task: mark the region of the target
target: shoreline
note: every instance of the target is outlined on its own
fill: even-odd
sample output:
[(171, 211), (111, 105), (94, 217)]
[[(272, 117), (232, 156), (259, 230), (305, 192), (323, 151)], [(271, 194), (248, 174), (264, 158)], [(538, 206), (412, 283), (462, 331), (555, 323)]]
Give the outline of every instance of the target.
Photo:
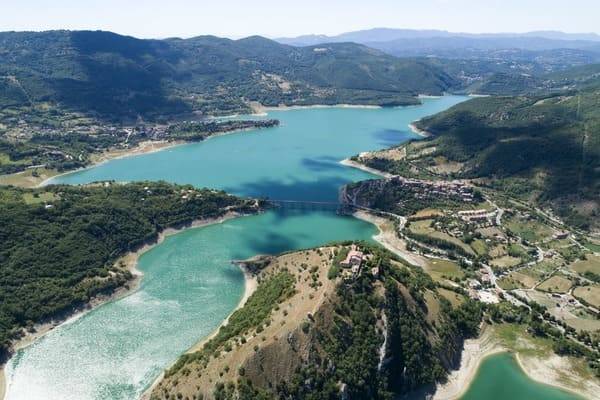
[[(542, 359), (534, 357), (524, 357), (517, 352), (514, 352), (514, 357), (519, 367), (528, 378), (537, 383), (555, 387), (567, 392), (584, 398), (588, 398), (592, 399), (600, 390), (600, 384), (593, 381), (585, 380), (577, 386), (570, 386), (560, 382), (561, 375), (566, 371), (558, 371), (553, 368), (553, 364), (564, 364), (565, 359), (553, 353), (548, 359)], [(528, 369), (528, 363), (531, 364)]]
[(352, 214), (354, 217), (363, 221), (368, 222), (376, 226), (379, 232), (377, 235), (373, 236), (373, 239), (385, 248), (411, 264), (416, 266), (423, 267), (426, 263), (426, 259), (417, 254), (406, 250), (406, 242), (395, 234), (394, 229), (390, 230), (385, 224), (393, 224), (389, 219), (375, 215), (366, 211), (357, 211)]
[(445, 383), (436, 385), (432, 400), (454, 400), (458, 399), (468, 391), (474, 381), (482, 363), (490, 356), (509, 351), (496, 342), (488, 331), (484, 329), (484, 331), (478, 338), (465, 340), (461, 354), (461, 358), (459, 368), (450, 372)]
[[(57, 174), (42, 181), (33, 187), (40, 188), (52, 184), (52, 180), (59, 177), (94, 168), (102, 165), (110, 161), (131, 157), (147, 154), (151, 154), (157, 152), (169, 149), (189, 143), (190, 142), (178, 141), (169, 142), (169, 141), (162, 140), (160, 141), (146, 141), (142, 142), (130, 149), (122, 151), (118, 149), (107, 150), (107, 151), (96, 155), (96, 159), (92, 161), (90, 165), (72, 170), (67, 171)], [(158, 144), (158, 148), (154, 147)]]
[(413, 133), (424, 138), (428, 138), (434, 136), (430, 132), (423, 130), (419, 128), (415, 125), (417, 121), (413, 121), (413, 122), (408, 125), (408, 126)]
[(366, 166), (360, 163), (347, 158), (339, 162), (340, 164), (353, 168), (358, 169), (371, 174), (384, 178), (392, 178), (394, 175), (372, 168)]
[[(543, 359), (523, 356), (517, 351), (513, 351), (502, 344), (500, 339), (495, 336), (491, 326), (485, 325), (478, 338), (465, 340), (461, 354), (459, 368), (450, 371), (446, 382), (437, 384), (430, 400), (458, 400), (468, 391), (475, 379), (482, 363), (490, 356), (501, 353), (512, 353), (522, 372), (530, 379), (540, 384), (551, 386), (585, 398), (593, 398), (594, 394), (600, 392), (600, 383), (593, 381), (586, 381), (585, 385), (571, 386), (560, 382), (560, 378), (568, 375), (572, 368), (569, 364), (569, 359), (553, 354), (548, 358)], [(354, 217), (375, 225), (380, 232), (373, 237), (379, 244), (414, 265), (422, 267), (425, 260), (418, 255), (403, 248), (404, 241), (384, 225), (392, 223), (389, 219), (375, 215), (365, 211), (358, 211), (353, 213)], [(575, 382), (578, 378), (577, 374), (571, 373), (570, 376)]]
[(74, 173), (79, 172), (98, 167), (108, 162), (121, 159), (149, 154), (171, 149), (180, 146), (203, 142), (213, 138), (250, 131), (258, 128), (246, 128), (212, 134), (202, 140), (196, 141), (175, 140), (173, 141), (163, 140), (155, 141), (149, 140), (138, 143), (134, 148), (122, 151), (118, 149), (108, 150), (105, 152), (96, 155), (97, 159), (92, 161), (88, 166), (72, 170), (57, 174), (44, 180), (35, 186), (37, 188), (49, 185), (53, 179)]
[[(242, 308), (246, 303), (252, 294), (256, 291), (258, 284), (257, 276), (252, 274), (248, 269), (241, 265), (237, 264), (244, 276), (244, 293), (237, 306), (214, 330), (214, 331), (207, 336), (201, 339), (182, 354), (190, 354), (201, 350), (206, 343), (217, 335), (220, 329), (228, 323), (233, 313)], [(164, 377), (164, 371), (170, 367), (166, 367), (146, 390), (140, 395), (140, 400), (149, 400), (152, 392), (156, 386)]]
[(260, 128), (245, 128), (222, 132), (214, 133), (201, 140), (194, 141), (176, 140), (172, 141), (162, 140), (157, 141), (149, 140), (138, 143), (135, 147), (126, 150), (114, 149), (110, 149), (102, 153), (96, 154), (90, 165), (72, 170), (63, 172), (52, 176), (42, 181), (33, 187), (38, 188), (52, 184), (52, 180), (56, 178), (74, 173), (79, 172), (98, 167), (110, 161), (149, 154), (171, 149), (180, 146), (203, 142), (213, 138), (255, 130), (260, 130)]
[[(27, 333), (11, 346), (11, 355), (4, 364), (0, 365), (0, 400), (4, 400), (10, 382), (5, 373), (6, 365), (16, 352), (33, 344), (53, 330), (62, 326), (73, 322), (100, 306), (123, 298), (136, 292), (139, 288), (143, 274), (137, 267), (139, 258), (146, 252), (159, 245), (168, 237), (187, 230), (204, 227), (225, 222), (231, 219), (245, 216), (251, 214), (244, 214), (234, 211), (229, 211), (219, 217), (199, 219), (181, 227), (173, 228), (167, 228), (160, 232), (155, 240), (142, 246), (138, 249), (127, 253), (115, 261), (115, 266), (122, 262), (126, 263), (123, 269), (129, 270), (134, 275), (132, 279), (109, 295), (101, 295), (94, 298), (87, 303), (62, 318), (34, 326), (35, 332)], [(254, 290), (251, 286), (244, 291)], [(247, 300), (245, 295), (243, 301)]]

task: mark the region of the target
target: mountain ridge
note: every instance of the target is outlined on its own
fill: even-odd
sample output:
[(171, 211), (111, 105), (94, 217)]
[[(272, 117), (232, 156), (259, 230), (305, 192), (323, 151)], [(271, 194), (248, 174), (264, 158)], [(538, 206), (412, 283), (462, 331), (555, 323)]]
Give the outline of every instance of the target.
[(301, 48), (286, 45), (258, 36), (235, 40), (201, 35), (190, 39), (141, 39), (104, 31), (62, 31), (40, 32), (0, 32), (0, 74), (4, 85), (15, 86), (0, 95), (0, 106), (19, 105), (49, 101), (71, 109), (90, 111), (102, 116), (126, 116), (132, 118), (191, 112), (206, 114), (218, 112), (231, 113), (249, 111), (247, 102), (254, 101), (271, 106), (349, 103), (383, 105), (417, 104), (416, 94), (440, 94), (453, 84), (452, 78), (436, 67), (416, 60), (401, 60), (363, 45), (351, 43), (330, 44), (324, 48), (309, 47)]

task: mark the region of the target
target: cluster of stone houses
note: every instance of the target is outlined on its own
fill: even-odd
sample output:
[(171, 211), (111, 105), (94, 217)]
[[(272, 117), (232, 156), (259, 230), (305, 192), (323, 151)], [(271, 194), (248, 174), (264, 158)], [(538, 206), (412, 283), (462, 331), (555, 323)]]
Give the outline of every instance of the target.
[(465, 202), (469, 203), (474, 201), (475, 197), (472, 187), (460, 181), (432, 181), (416, 179), (410, 179), (399, 176), (395, 176), (390, 180), (394, 183), (412, 190), (416, 192), (415, 197), (420, 198), (443, 197)]

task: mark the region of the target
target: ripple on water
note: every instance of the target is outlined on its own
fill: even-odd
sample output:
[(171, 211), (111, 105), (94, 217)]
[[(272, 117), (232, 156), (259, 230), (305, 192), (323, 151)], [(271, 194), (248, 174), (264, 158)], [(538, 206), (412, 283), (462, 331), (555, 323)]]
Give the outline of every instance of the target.
[[(262, 215), (242, 218), (203, 228), (191, 229), (167, 238), (140, 258), (139, 267), (144, 274), (139, 290), (126, 298), (101, 306), (73, 322), (56, 329), (31, 346), (17, 353), (8, 364), (8, 400), (134, 399), (140, 395), (166, 367), (199, 339), (210, 334), (238, 304), (244, 289), (243, 273), (229, 262), (255, 255), (311, 247), (337, 240), (368, 239), (377, 232), (372, 225), (349, 217), (341, 217), (331, 213), (293, 211), (271, 212)], [(459, 96), (425, 101), (424, 106), (399, 109), (313, 109), (271, 113), (269, 117), (280, 118), (284, 124), (270, 130), (218, 137), (203, 143), (181, 146), (165, 151), (111, 161), (94, 168), (58, 177), (55, 182), (74, 184), (109, 179), (120, 181), (161, 180), (229, 190), (236, 194), (262, 196), (283, 199), (336, 200), (339, 187), (344, 183), (372, 177), (362, 171), (340, 167), (336, 162), (359, 152), (382, 147), (382, 141), (399, 143), (414, 136), (403, 129), (413, 120), (442, 110), (464, 99)]]

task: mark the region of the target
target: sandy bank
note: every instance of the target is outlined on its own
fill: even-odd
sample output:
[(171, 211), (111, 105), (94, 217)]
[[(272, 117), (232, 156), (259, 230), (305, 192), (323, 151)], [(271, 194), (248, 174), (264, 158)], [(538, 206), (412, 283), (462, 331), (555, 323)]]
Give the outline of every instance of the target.
[(354, 212), (353, 216), (364, 221), (371, 223), (377, 227), (379, 231), (377, 235), (373, 237), (380, 244), (387, 249), (413, 265), (424, 267), (427, 263), (425, 258), (408, 250), (406, 242), (397, 235), (393, 224), (389, 219), (375, 215), (366, 211), (361, 211)]
[[(161, 244), (167, 237), (188, 229), (203, 227), (224, 222), (244, 215), (234, 211), (230, 211), (219, 217), (200, 219), (178, 228), (168, 228), (159, 233), (157, 239), (150, 243), (144, 245), (135, 251), (130, 252), (121, 257), (115, 262), (115, 266), (130, 271), (134, 277), (126, 285), (116, 290), (109, 295), (103, 295), (95, 297), (91, 301), (67, 314), (54, 319), (48, 322), (35, 325), (32, 332), (27, 332), (24, 336), (14, 343), (11, 349), (11, 354), (30, 345), (45, 335), (52, 330), (64, 324), (70, 323), (76, 320), (86, 313), (103, 304), (120, 299), (136, 291), (139, 287), (140, 282), (143, 275), (137, 268), (139, 257), (146, 252), (155, 246)], [(4, 365), (0, 369), (0, 399), (4, 399), (5, 392), (6, 388), (9, 384), (4, 373)], [(249, 282), (247, 277), (246, 282), (246, 288), (243, 301), (248, 298), (256, 286)]]
[(241, 308), (245, 305), (247, 301), (257, 288), (258, 284), (258, 279), (245, 268), (240, 266), (244, 274), (245, 280), (245, 287), (244, 294), (237, 306), (227, 318), (217, 327), (213, 333), (199, 341), (190, 348), (186, 353), (193, 353), (201, 350), (204, 345), (205, 344), (216, 335), (221, 327), (227, 325), (230, 318), (233, 313)]
[(469, 388), (470, 384), (474, 379), (481, 364), (485, 358), (491, 355), (506, 351), (507, 350), (497, 343), (492, 336), (489, 330), (485, 330), (479, 338), (466, 340), (462, 351), (460, 365), (459, 369), (451, 372), (446, 383), (437, 385), (433, 400), (451, 400), (460, 398)]
[(583, 379), (572, 371), (572, 366), (570, 365), (569, 358), (563, 357), (553, 354), (546, 358), (531, 357), (516, 353), (515, 357), (520, 367), (529, 377), (537, 382), (557, 387), (590, 399), (596, 398), (600, 392), (600, 384), (597, 380), (587, 379)]
[(417, 121), (414, 122), (408, 125), (412, 132), (420, 136), (425, 138), (433, 136), (430, 132), (423, 130), (417, 127), (416, 124)]
[(354, 168), (385, 178), (389, 178), (393, 177), (393, 175), (379, 170), (368, 167), (358, 162), (354, 161), (350, 159), (345, 159), (341, 161), (340, 160), (340, 164), (350, 167)]

